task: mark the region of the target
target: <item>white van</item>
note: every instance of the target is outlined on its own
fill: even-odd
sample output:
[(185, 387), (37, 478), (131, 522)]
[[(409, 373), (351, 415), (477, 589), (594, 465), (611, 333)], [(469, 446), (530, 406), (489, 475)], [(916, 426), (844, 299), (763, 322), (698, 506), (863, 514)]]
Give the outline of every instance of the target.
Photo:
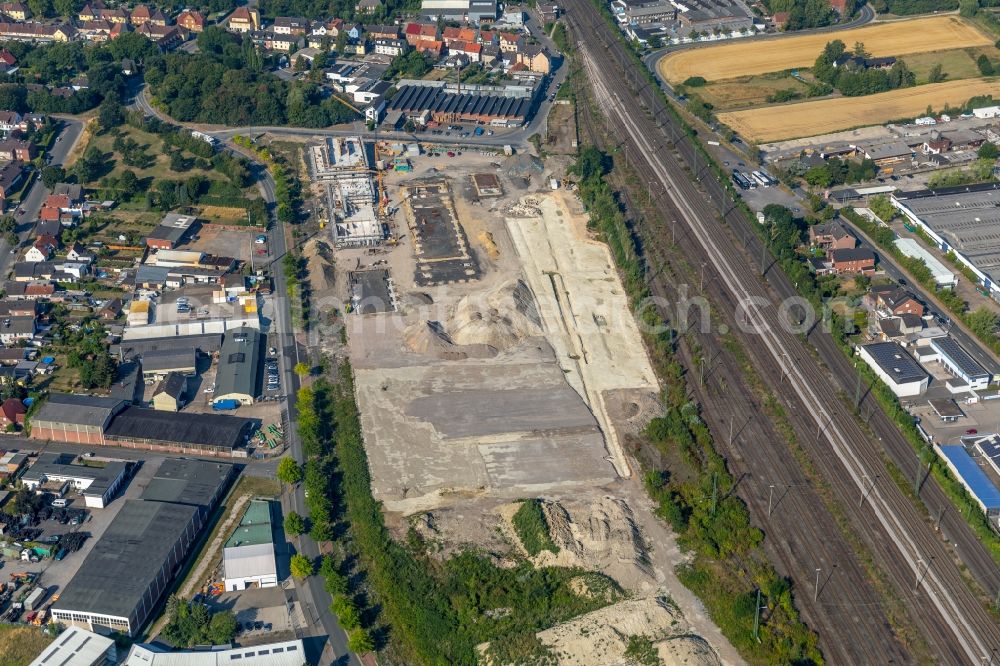
[(59, 498), (52, 500), (51, 506), (57, 508), (64, 508), (69, 504), (68, 499)]

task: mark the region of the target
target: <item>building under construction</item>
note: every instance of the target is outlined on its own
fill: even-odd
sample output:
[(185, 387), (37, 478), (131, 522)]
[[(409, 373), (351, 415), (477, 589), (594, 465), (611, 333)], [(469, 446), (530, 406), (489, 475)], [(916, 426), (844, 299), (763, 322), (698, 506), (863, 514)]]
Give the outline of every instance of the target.
[(326, 202), (328, 218), (335, 247), (350, 247), (378, 245), (386, 239), (388, 227), (380, 217), (378, 210), (378, 193), (373, 177), (373, 171), (364, 145), (360, 137), (331, 137), (309, 148), (308, 155), (314, 181), (320, 189)]

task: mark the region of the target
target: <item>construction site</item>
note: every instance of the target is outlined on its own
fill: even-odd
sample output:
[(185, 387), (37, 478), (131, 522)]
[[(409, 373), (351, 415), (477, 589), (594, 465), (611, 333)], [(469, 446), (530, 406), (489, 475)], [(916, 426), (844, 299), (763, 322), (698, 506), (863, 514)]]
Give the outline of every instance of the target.
[[(389, 526), (402, 538), (413, 527), (441, 558), (470, 547), (505, 558), (526, 556), (510, 520), (523, 498), (540, 498), (560, 553), (542, 552), (532, 563), (602, 571), (629, 591), (629, 600), (539, 634), (538, 639), (558, 652), (575, 655), (572, 663), (600, 665), (624, 658), (628, 640), (618, 629), (639, 630), (653, 639), (667, 663), (719, 664), (739, 661), (735, 652), (673, 572), (682, 556), (667, 526), (655, 515), (622, 445), (659, 412), (659, 386), (608, 248), (590, 236), (587, 214), (565, 179), (566, 160), (467, 152), (461, 155), (428, 154), (412, 159), (412, 170), (371, 173), (386, 208), (389, 232), (378, 247), (336, 244), (333, 283), (316, 253), (309, 255), (326, 288), (324, 296), (342, 307), (375, 498), (383, 504)], [(343, 159), (334, 157), (313, 164), (341, 164), (355, 176), (364, 161)], [(350, 146), (339, 154), (364, 154)], [(611, 622), (622, 610), (629, 617)]]
[(326, 222), (331, 230), (333, 243), (337, 247), (375, 246), (380, 244), (387, 238), (388, 230), (378, 209), (379, 197), (374, 170), (365, 146), (360, 137), (329, 138), (318, 144), (310, 146), (307, 152), (307, 163), (316, 194), (326, 205)]

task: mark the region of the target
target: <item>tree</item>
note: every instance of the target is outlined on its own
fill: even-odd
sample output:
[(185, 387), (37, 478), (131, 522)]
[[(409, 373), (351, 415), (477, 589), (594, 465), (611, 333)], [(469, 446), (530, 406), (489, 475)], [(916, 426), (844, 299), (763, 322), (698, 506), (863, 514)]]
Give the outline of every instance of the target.
[(206, 636), (211, 644), (216, 645), (222, 645), (230, 643), (235, 636), (237, 631), (237, 622), (236, 617), (232, 611), (224, 610), (213, 614), (206, 630)]
[(996, 314), (984, 306), (981, 306), (968, 314), (966, 318), (966, 323), (975, 335), (981, 339), (988, 339), (996, 333), (998, 319)]
[(300, 361), (294, 365), (294, 371), (298, 376), (303, 378), (307, 376), (311, 373), (310, 367), (304, 362)]
[(980, 71), (983, 76), (991, 76), (994, 72), (994, 68), (989, 58), (986, 54), (981, 54), (976, 61)]
[(53, 165), (44, 167), (41, 172), (42, 181), (46, 188), (50, 190), (57, 184), (66, 180), (66, 172), (62, 167)]
[(967, 18), (973, 18), (978, 14), (979, 8), (979, 0), (959, 0), (959, 10), (960, 16)]
[(51, 0), (28, 0), (27, 4), (32, 14), (35, 19), (42, 19), (52, 14), (52, 5)]
[(277, 468), (276, 475), (279, 481), (291, 485), (298, 483), (303, 480), (303, 469), (293, 458), (285, 457), (280, 460)]
[(977, 152), (977, 156), (981, 159), (997, 160), (999, 152), (997, 145), (987, 141), (981, 145)]
[(100, 126), (103, 131), (107, 131), (123, 124), (125, 119), (123, 106), (117, 99), (109, 96), (100, 104), (98, 115), (98, 121)]
[(345, 630), (350, 631), (360, 626), (360, 614), (355, 603), (350, 598), (343, 594), (334, 596), (331, 606), (331, 611), (337, 616), (340, 626)]
[(293, 577), (297, 579), (302, 580), (314, 574), (314, 567), (312, 561), (307, 557), (301, 554), (296, 554), (291, 557), (290, 564), (290, 571)]
[(284, 522), (284, 529), (287, 534), (294, 537), (302, 534), (307, 531), (305, 521), (301, 515), (293, 511), (286, 516)]
[(938, 63), (933, 66), (928, 75), (928, 83), (937, 83), (945, 80), (947, 74), (943, 72), (942, 64)]
[(79, 8), (78, 0), (53, 0), (53, 6), (56, 13), (58, 16), (68, 19), (72, 19), (75, 15)]
[(374, 643), (370, 635), (365, 629), (359, 627), (350, 631), (348, 635), (348, 649), (355, 654), (362, 654), (370, 652), (374, 649)]

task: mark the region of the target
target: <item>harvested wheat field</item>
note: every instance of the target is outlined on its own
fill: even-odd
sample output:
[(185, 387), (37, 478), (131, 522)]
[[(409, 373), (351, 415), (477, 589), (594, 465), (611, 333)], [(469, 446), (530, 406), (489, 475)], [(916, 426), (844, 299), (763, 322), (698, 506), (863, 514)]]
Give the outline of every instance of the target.
[(841, 97), (722, 113), (718, 114), (718, 119), (747, 139), (759, 142), (766, 142), (817, 135), (858, 127), (886, 123), (894, 120), (920, 116), (928, 106), (938, 110), (949, 104), (954, 107), (961, 106), (974, 96), (983, 95), (1000, 96), (1000, 78), (977, 78), (906, 88), (862, 97)]
[(811, 67), (827, 42), (840, 39), (850, 48), (857, 42), (863, 42), (867, 50), (874, 56), (900, 56), (937, 50), (992, 45), (994, 41), (970, 23), (956, 16), (936, 16), (925, 18), (874, 24), (854, 29), (802, 36), (786, 37), (769, 40), (737, 40), (732, 43), (704, 48), (687, 49), (665, 57), (659, 61), (660, 76), (672, 83), (680, 83), (692, 76), (700, 76), (710, 81), (788, 70), (794, 68)]

